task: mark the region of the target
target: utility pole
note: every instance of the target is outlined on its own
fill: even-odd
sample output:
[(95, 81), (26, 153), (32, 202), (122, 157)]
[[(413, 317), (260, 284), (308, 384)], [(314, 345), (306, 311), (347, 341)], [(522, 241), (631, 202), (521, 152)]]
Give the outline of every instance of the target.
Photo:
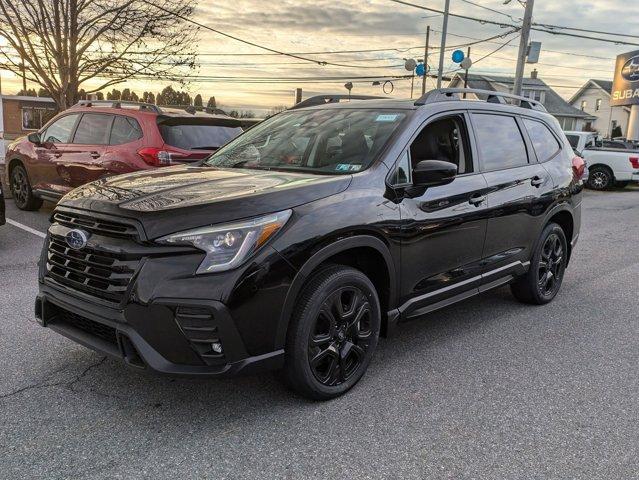
[(521, 94), (523, 78), (524, 68), (527, 55), (528, 45), (532, 19), (532, 15), (534, 3), (534, 0), (526, 0), (525, 12), (521, 31), (519, 48), (513, 94), (517, 95)]
[(437, 80), (437, 89), (441, 89), (443, 70), (446, 39), (448, 22), (449, 14), (450, 0), (445, 0), (444, 19), (443, 17), (442, 33), (440, 51), (439, 64)]
[(425, 93), (426, 85), (426, 79), (428, 71), (428, 56), (429, 44), (430, 28), (429, 24), (426, 29), (425, 51), (424, 52), (424, 74), (422, 78), (422, 95), (426, 94)]
[[(465, 69), (464, 85), (464, 89), (466, 89), (468, 85), (468, 69)], [(466, 58), (470, 58), (471, 51), (471, 47), (469, 46), (468, 45)], [(466, 96), (466, 92), (463, 93), (463, 97), (465, 100)]]

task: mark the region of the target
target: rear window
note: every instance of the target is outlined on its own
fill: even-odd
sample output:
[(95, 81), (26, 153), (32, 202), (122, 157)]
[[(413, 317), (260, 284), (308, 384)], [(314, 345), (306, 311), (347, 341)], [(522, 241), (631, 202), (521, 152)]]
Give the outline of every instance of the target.
[(525, 144), (515, 118), (510, 116), (491, 114), (472, 114), (473, 122), (484, 170), (491, 170), (504, 169), (529, 164)]
[(120, 145), (142, 138), (142, 131), (140, 125), (134, 118), (117, 115), (115, 117), (111, 132), (110, 141), (110, 145)]
[(550, 159), (559, 151), (560, 147), (559, 143), (547, 126), (540, 122), (528, 119), (523, 119), (523, 120), (539, 162), (544, 162)]
[(184, 124), (180, 125), (168, 124), (160, 124), (159, 129), (162, 137), (167, 144), (175, 147), (190, 150), (213, 150), (222, 146), (239, 135), (243, 130), (239, 127), (232, 127), (205, 125)]
[(108, 135), (113, 115), (97, 114), (84, 114), (79, 122), (73, 141), (74, 144), (91, 145), (104, 145), (108, 143)]

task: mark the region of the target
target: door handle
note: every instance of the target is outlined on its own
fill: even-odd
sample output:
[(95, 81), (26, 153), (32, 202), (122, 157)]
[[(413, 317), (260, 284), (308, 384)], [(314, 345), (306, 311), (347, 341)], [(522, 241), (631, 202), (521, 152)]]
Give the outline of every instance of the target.
[(95, 152), (90, 152), (90, 156), (94, 159), (96, 159), (100, 157), (100, 154), (99, 153), (94, 151)]
[(471, 197), (470, 196), (469, 203), (473, 205), (478, 206), (486, 200), (486, 196), (482, 195), (475, 195)]
[(543, 178), (536, 176), (531, 179), (531, 185), (536, 187), (538, 188), (543, 184), (545, 180)]

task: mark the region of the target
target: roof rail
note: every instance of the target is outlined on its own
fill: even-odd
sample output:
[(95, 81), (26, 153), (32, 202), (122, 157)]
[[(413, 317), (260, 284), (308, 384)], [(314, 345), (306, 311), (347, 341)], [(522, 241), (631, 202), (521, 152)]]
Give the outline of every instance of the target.
[(75, 106), (89, 107), (94, 106), (102, 106), (109, 105), (113, 108), (121, 108), (124, 106), (132, 106), (137, 107), (141, 110), (147, 110), (159, 114), (163, 111), (156, 105), (147, 103), (131, 101), (111, 100), (80, 100)]
[(321, 95), (310, 97), (288, 109), (290, 110), (327, 104), (334, 103), (338, 103), (342, 100), (360, 100), (383, 99), (386, 97), (359, 95), (342, 95), (344, 94), (332, 95)]
[(428, 104), (445, 101), (460, 100), (459, 94), (470, 93), (477, 95), (484, 95), (487, 103), (497, 103), (507, 105), (514, 105), (506, 101), (506, 99), (519, 100), (519, 105), (514, 104), (515, 106), (544, 112), (548, 112), (541, 102), (526, 97), (495, 91), (478, 89), (462, 88), (443, 88), (432, 90), (426, 93), (415, 102), (415, 106), (422, 106)]

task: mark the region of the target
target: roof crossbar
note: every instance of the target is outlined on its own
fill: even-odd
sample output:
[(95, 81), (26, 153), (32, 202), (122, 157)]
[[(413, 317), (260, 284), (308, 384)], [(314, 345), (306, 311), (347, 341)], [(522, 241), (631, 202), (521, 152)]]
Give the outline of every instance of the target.
[[(432, 90), (426, 93), (415, 102), (415, 106), (421, 106), (433, 103), (445, 101), (451, 101), (460, 100), (459, 94), (468, 93), (485, 96), (488, 103), (494, 103), (519, 106), (523, 108), (545, 112), (547, 111), (544, 105), (540, 102), (526, 97), (495, 91), (478, 89), (464, 88), (444, 88)], [(507, 99), (515, 100), (519, 101), (519, 105), (507, 102)]]
[(310, 97), (303, 101), (298, 103), (289, 109), (290, 110), (327, 104), (334, 103), (338, 103), (343, 100), (360, 100), (383, 99), (386, 97), (359, 95), (346, 95), (341, 94), (337, 95), (321, 95)]
[(159, 114), (163, 111), (156, 105), (147, 103), (131, 101), (111, 100), (81, 100), (75, 105), (85, 107), (97, 106), (95, 107), (108, 105), (114, 108), (121, 108), (124, 106), (132, 106), (137, 107), (141, 110), (147, 110)]

